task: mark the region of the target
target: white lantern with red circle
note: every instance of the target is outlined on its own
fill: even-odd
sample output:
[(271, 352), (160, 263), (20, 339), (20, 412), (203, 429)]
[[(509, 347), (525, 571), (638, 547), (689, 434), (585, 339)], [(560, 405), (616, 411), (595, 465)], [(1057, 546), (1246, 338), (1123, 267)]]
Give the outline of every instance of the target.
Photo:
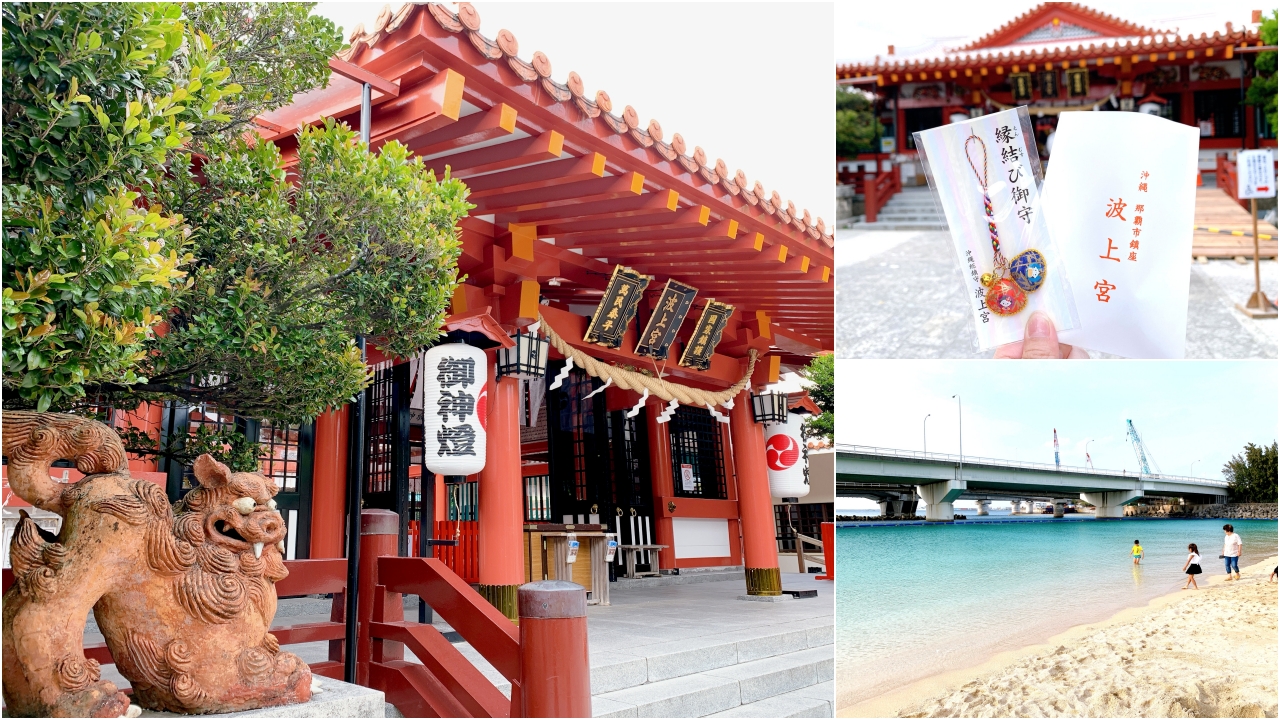
[(445, 343), (432, 348), (423, 355), (423, 368), (424, 458), (428, 471), (444, 475), (464, 476), (479, 473), (485, 466), (486, 450), (487, 394), (488, 365), (485, 353), (475, 347), (458, 343)]
[(804, 446), (801, 436), (802, 417), (795, 413), (788, 413), (787, 422), (769, 425), (765, 429), (765, 459), (768, 475), (771, 496), (777, 498), (801, 498), (809, 493), (810, 487), (805, 478), (803, 450)]

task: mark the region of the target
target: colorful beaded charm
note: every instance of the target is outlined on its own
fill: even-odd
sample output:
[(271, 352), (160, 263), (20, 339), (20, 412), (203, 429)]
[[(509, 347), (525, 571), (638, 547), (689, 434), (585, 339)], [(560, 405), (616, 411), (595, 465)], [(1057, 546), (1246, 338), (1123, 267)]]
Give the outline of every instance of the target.
[(1027, 292), (1032, 292), (1038, 289), (1044, 281), (1045, 269), (1045, 259), (1039, 251), (1032, 249), (1023, 252), (1016, 256), (1009, 266), (1011, 277), (1021, 289)]
[[(1004, 316), (1011, 316), (1023, 310), (1027, 303), (1027, 293), (1036, 291), (1043, 283), (1046, 271), (1046, 260), (1038, 250), (1030, 249), (1018, 254), (1010, 264), (1001, 252), (992, 202), (989, 196), (987, 173), (988, 169), (986, 144), (971, 131), (971, 136), (967, 139), (964, 147), (966, 156), (983, 191), (984, 208), (993, 252), (993, 271), (981, 275), (981, 284), (988, 289), (985, 296), (985, 304), (994, 313)], [(983, 168), (980, 174), (969, 151), (969, 142), (976, 142), (982, 152)]]

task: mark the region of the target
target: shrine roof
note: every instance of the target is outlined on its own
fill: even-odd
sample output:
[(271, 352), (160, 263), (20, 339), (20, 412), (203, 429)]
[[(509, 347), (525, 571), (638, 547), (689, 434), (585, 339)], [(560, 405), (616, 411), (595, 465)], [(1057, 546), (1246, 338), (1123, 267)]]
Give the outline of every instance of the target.
[(1089, 8), (1077, 3), (1043, 3), (978, 39), (950, 48), (938, 43), (912, 53), (837, 64), (837, 79), (850, 79), (891, 72), (911, 72), (917, 70), (945, 70), (1032, 63), (1106, 64), (1127, 56), (1135, 62), (1140, 60), (1163, 61), (1231, 58), (1235, 48), (1263, 44), (1256, 29), (1237, 29), (1227, 22), (1221, 31), (1181, 34), (1177, 32), (1146, 27)]
[[(554, 79), (550, 60), (540, 51), (523, 60), (514, 34), (503, 29), (492, 39), (480, 32), (480, 16), (472, 5), (410, 4), (385, 9), (371, 27), (358, 26), (350, 35), (350, 46), (333, 63), (379, 77), (387, 91), (373, 90), (371, 146), (399, 140), (440, 174), (446, 169), (469, 186), (474, 210), (463, 226), (464, 253), (458, 268), (474, 283), (502, 286), (521, 277), (537, 277), (543, 297), (573, 308), (596, 302), (614, 264), (623, 264), (664, 281), (669, 278), (698, 287), (700, 295), (734, 305), (742, 322), (774, 328), (758, 335), (793, 361), (833, 346), (833, 227), (719, 160), (713, 162), (676, 132), (668, 137), (657, 120), (642, 126), (634, 107), (618, 109), (604, 90), (588, 98), (580, 75), (571, 71), (563, 82)], [(297, 95), (291, 105), (261, 116), (259, 135), (280, 145), (287, 163), (295, 152), (297, 127), (331, 117), (358, 125), (361, 84), (335, 72), (328, 87)], [(482, 248), (501, 244), (501, 259)]]

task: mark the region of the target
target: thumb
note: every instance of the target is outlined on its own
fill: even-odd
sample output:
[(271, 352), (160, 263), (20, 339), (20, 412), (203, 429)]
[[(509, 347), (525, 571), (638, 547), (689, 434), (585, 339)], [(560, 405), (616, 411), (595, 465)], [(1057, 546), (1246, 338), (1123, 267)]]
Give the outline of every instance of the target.
[(1061, 359), (1061, 352), (1055, 327), (1047, 315), (1041, 312), (1035, 312), (1030, 317), (1025, 325), (1022, 359)]

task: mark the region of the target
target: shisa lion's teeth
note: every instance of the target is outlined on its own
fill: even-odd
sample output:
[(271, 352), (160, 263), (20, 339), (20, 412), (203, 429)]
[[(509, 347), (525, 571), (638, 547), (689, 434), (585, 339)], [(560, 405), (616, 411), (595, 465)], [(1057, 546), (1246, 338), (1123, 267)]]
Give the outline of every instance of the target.
[(255, 557), (260, 558), (263, 549), (264, 543), (260, 542), (254, 542), (252, 546)]

